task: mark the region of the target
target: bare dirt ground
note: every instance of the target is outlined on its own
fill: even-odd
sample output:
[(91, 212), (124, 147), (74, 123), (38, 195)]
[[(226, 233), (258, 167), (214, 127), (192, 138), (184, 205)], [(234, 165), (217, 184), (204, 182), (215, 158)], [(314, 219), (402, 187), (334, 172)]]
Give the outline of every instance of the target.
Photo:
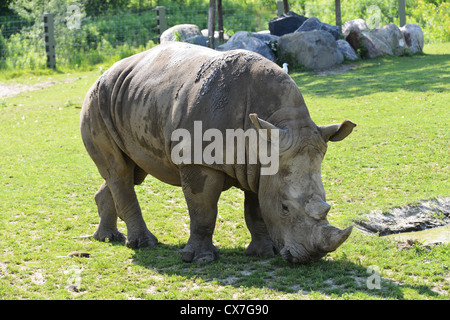
[(14, 83), (0, 83), (0, 98), (6, 98), (14, 96), (23, 92), (28, 92), (38, 90), (56, 85), (57, 84), (74, 82), (77, 78), (68, 78), (63, 81), (46, 81), (30, 85), (26, 84)]

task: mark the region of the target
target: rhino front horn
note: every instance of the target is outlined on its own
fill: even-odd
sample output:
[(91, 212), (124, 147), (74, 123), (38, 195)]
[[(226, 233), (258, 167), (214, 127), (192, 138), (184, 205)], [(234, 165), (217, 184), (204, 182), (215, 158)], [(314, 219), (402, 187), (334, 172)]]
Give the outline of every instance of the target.
[(327, 225), (329, 226), (323, 227), (321, 236), (322, 240), (320, 246), (322, 250), (327, 252), (331, 252), (337, 249), (350, 235), (353, 227), (351, 226), (343, 230)]

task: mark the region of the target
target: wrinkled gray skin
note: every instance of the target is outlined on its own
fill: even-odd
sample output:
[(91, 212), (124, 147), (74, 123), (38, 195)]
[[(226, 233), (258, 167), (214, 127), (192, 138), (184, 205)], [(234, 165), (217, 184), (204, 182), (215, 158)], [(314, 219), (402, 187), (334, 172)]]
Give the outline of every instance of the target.
[[(327, 141), (340, 141), (350, 134), (355, 124), (349, 121), (329, 126), (316, 126), (311, 119), (302, 96), (296, 84), (281, 68), (257, 54), (242, 50), (219, 52), (193, 45), (178, 43), (166, 43), (150, 50), (119, 61), (101, 76), (88, 92), (81, 113), (81, 134), (87, 150), (105, 181), (95, 196), (101, 221), (93, 237), (98, 240), (122, 240), (126, 237), (117, 230), (117, 216), (125, 221), (127, 228), (127, 246), (134, 248), (154, 247), (158, 240), (146, 227), (134, 189), (149, 174), (168, 184), (182, 187), (190, 214), (190, 237), (181, 255), (184, 261), (204, 262), (218, 259), (218, 251), (212, 242), (217, 212), (217, 203), (221, 192), (235, 186), (245, 191), (245, 219), (252, 238), (246, 254), (260, 256), (273, 255), (279, 251), (286, 261), (304, 263), (318, 259), (337, 248), (351, 234), (351, 227), (342, 231), (329, 225), (326, 218), (330, 207), (325, 201), (325, 194), (321, 179), (321, 164), (327, 148)], [(280, 129), (280, 167), (276, 175), (260, 175), (260, 164), (229, 165), (206, 164), (176, 165), (171, 161), (171, 149), (180, 142), (171, 142), (171, 133), (178, 128), (185, 128), (193, 134), (193, 121), (202, 120), (203, 129), (216, 128), (225, 133), (226, 129)]]

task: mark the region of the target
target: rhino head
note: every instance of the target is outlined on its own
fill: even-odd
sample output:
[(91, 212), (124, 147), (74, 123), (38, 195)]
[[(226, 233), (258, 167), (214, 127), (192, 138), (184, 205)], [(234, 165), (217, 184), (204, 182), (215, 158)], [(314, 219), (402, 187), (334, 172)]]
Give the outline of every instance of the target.
[(259, 184), (258, 197), (262, 215), (272, 240), (276, 248), (285, 260), (294, 263), (306, 263), (316, 260), (337, 249), (349, 236), (352, 230), (351, 226), (343, 231), (330, 225), (327, 220), (327, 215), (331, 207), (326, 201), (325, 191), (321, 179), (321, 164), (326, 152), (328, 141), (341, 141), (351, 133), (356, 124), (350, 121), (328, 126), (317, 126), (310, 120), (301, 124), (295, 121), (289, 122), (280, 128), (268, 122), (258, 118), (256, 114), (251, 114), (250, 118), (257, 129), (265, 129), (269, 132), (274, 129), (278, 129), (279, 137), (279, 171), (273, 175), (261, 175)]

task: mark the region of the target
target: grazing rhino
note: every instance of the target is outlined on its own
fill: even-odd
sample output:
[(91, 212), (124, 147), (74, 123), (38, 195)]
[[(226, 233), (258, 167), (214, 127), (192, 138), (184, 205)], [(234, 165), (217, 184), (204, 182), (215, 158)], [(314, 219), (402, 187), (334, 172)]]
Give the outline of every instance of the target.
[[(342, 230), (332, 227), (326, 219), (331, 206), (325, 202), (325, 193), (321, 178), (321, 164), (329, 141), (340, 141), (350, 134), (356, 124), (350, 121), (328, 126), (317, 126), (311, 119), (303, 98), (295, 82), (277, 65), (257, 54), (243, 50), (220, 52), (198, 46), (174, 42), (162, 45), (119, 61), (103, 74), (87, 93), (81, 112), (81, 130), (83, 143), (105, 181), (95, 196), (100, 219), (94, 238), (98, 240), (124, 240), (125, 236), (117, 230), (117, 216), (125, 221), (127, 228), (127, 246), (134, 248), (154, 247), (158, 239), (147, 229), (134, 189), (149, 174), (166, 183), (182, 187), (190, 214), (190, 237), (181, 254), (183, 261), (207, 262), (218, 258), (218, 251), (212, 242), (217, 212), (217, 203), (221, 192), (235, 186), (245, 192), (245, 220), (252, 238), (246, 252), (250, 255), (274, 255), (277, 251), (289, 262), (304, 263), (321, 258), (341, 245), (350, 235), (352, 227)], [(226, 130), (258, 130), (265, 133), (266, 142), (278, 148), (276, 172), (269, 174), (261, 174), (263, 167), (260, 161), (233, 163), (225, 162), (173, 161), (173, 150), (181, 143), (172, 136), (176, 130), (195, 134), (195, 123), (201, 123), (203, 130), (212, 129), (225, 135)], [(242, 152), (248, 161), (250, 150), (258, 149), (246, 138)], [(203, 151), (194, 145), (194, 153)]]

